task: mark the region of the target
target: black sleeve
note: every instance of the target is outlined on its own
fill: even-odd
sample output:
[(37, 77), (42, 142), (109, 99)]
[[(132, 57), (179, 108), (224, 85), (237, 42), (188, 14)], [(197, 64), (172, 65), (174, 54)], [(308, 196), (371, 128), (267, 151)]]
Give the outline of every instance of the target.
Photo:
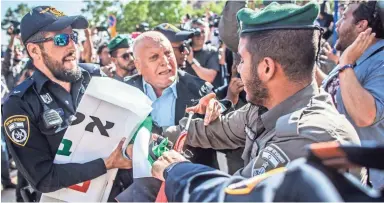
[[(11, 97), (3, 107), (3, 117), (4, 125), (2, 129), (6, 134), (6, 138), (7, 144), (18, 168), (34, 189), (35, 189), (43, 193), (52, 192), (79, 183), (96, 178), (106, 173), (105, 165), (103, 159), (98, 159), (82, 164), (73, 163), (65, 164), (54, 164), (53, 162), (55, 157), (51, 154), (49, 144), (47, 138), (38, 129), (36, 121), (30, 112), (32, 112), (28, 104), (17, 97)], [(27, 139), (22, 144), (15, 142), (11, 133), (4, 128), (7, 128), (6, 121), (11, 117), (28, 117), (27, 121), (30, 125), (25, 127), (28, 131)]]
[(190, 163), (191, 162), (181, 162), (170, 166), (164, 171), (165, 183), (165, 192), (169, 202), (225, 202), (226, 195), (225, 190), (229, 185), (240, 181), (244, 179), (240, 176), (232, 177), (223, 172), (203, 165)]

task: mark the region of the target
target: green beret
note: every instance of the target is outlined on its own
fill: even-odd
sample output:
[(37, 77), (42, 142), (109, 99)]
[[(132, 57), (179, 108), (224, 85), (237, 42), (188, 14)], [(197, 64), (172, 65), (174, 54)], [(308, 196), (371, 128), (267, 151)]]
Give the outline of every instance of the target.
[(288, 29), (313, 29), (317, 28), (314, 23), (319, 13), (320, 8), (318, 3), (314, 2), (311, 2), (303, 6), (299, 6), (294, 4), (285, 4), (281, 5), (277, 2), (273, 2), (260, 11), (255, 11), (248, 8), (244, 8), (238, 11), (237, 16), (241, 29), (241, 33), (245, 33), (261, 31), (265, 30)]
[(111, 53), (116, 50), (122, 48), (128, 48), (130, 47), (132, 43), (132, 39), (129, 37), (125, 35), (119, 35), (112, 39), (108, 45), (109, 52)]

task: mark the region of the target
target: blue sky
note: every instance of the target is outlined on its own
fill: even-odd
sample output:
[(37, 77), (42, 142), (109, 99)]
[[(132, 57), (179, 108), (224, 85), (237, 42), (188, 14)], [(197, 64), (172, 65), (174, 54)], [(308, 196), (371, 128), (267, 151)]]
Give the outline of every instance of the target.
[[(33, 7), (41, 5), (47, 5), (55, 7), (58, 10), (63, 12), (67, 15), (77, 15), (81, 14), (81, 9), (85, 7), (84, 3), (80, 0), (68, 0), (66, 1), (60, 0), (43, 1), (29, 0), (19, 1), (11, 0), (1, 0), (1, 20), (3, 20), (6, 11), (9, 7), (14, 8), (16, 8), (18, 4), (22, 3), (26, 3), (31, 7)], [(3, 30), (1, 32), (1, 44), (4, 45), (8, 44), (8, 40), (9, 38)]]

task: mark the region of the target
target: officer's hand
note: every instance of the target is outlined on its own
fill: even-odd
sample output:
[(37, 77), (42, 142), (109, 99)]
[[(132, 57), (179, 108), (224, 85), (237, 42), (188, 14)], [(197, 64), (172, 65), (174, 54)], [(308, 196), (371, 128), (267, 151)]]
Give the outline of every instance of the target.
[(204, 125), (206, 126), (213, 121), (217, 119), (220, 115), (221, 106), (217, 100), (214, 98), (216, 98), (216, 94), (215, 93), (211, 93), (205, 96), (200, 99), (198, 105), (192, 107), (186, 108), (186, 111), (187, 113), (191, 111), (195, 113), (201, 114), (205, 114), (204, 121)]
[(375, 33), (372, 33), (372, 28), (369, 28), (363, 32), (361, 32), (354, 42), (344, 51), (340, 58), (340, 61), (339, 66), (341, 67), (348, 64), (354, 64), (357, 60), (365, 51), (372, 43), (375, 37)]
[(239, 78), (235, 78), (235, 77), (231, 79), (228, 89), (226, 99), (228, 99), (235, 105), (237, 104), (239, 99), (239, 95), (244, 89), (244, 85), (241, 79)]
[(123, 156), (122, 152), (123, 150), (122, 148), (125, 141), (125, 138), (123, 138), (120, 142), (117, 147), (111, 154), (108, 158), (104, 160), (105, 165), (107, 170), (116, 168), (121, 169), (128, 169), (132, 168), (132, 160), (129, 160), (124, 157)]
[(188, 160), (179, 153), (173, 150), (165, 152), (164, 152), (162, 156), (157, 159), (152, 166), (152, 176), (160, 180), (165, 181), (163, 175), (164, 170), (169, 166), (174, 163), (179, 162), (187, 161)]

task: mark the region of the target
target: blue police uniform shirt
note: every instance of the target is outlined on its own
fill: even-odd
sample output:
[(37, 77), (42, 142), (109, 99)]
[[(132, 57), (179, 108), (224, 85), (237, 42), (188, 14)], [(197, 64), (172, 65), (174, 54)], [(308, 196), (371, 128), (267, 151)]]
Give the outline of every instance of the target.
[[(329, 92), (332, 96), (339, 112), (345, 115), (349, 121), (353, 124), (362, 142), (367, 141), (374, 141), (378, 144), (384, 144), (384, 72), (384, 51), (381, 51), (372, 56), (371, 55), (377, 50), (384, 46), (384, 40), (381, 39), (367, 49), (364, 53), (356, 62), (356, 66), (354, 71), (358, 80), (364, 89), (368, 91), (375, 99), (376, 111), (376, 117), (373, 124), (367, 127), (360, 127), (356, 126), (353, 120), (348, 114), (344, 105), (339, 87), (337, 86), (333, 94), (327, 90), (334, 83), (338, 75), (339, 69), (341, 67), (336, 67), (322, 83), (322, 87)], [(374, 188), (379, 188), (384, 186), (384, 172), (380, 172), (375, 170), (370, 171), (371, 179)]]
[(151, 100), (153, 102), (152, 105), (153, 111), (152, 109), (151, 115), (153, 120), (159, 127), (163, 127), (174, 126), (175, 124), (175, 108), (177, 96), (177, 92), (176, 87), (177, 81), (175, 80), (169, 87), (165, 89), (160, 97), (157, 97), (152, 86), (143, 79), (143, 86), (144, 92)]

